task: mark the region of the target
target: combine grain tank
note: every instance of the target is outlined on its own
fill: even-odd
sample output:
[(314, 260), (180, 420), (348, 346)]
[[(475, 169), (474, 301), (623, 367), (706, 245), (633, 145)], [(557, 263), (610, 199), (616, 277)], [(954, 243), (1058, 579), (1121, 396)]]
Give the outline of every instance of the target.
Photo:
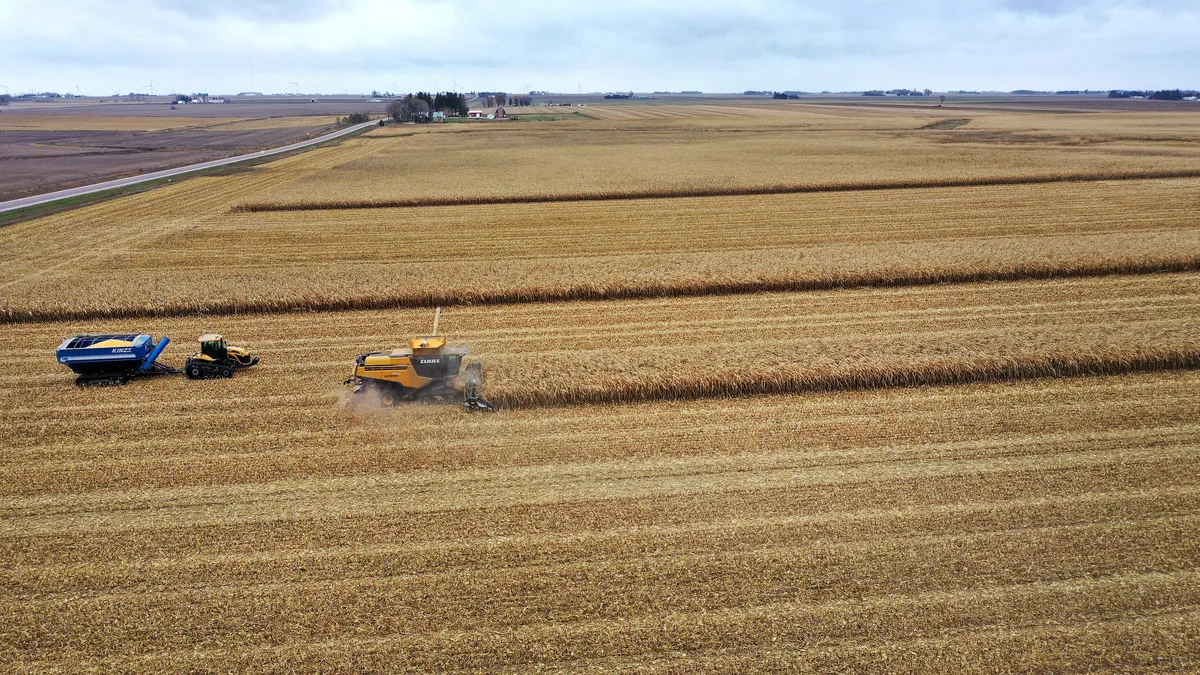
[(173, 374), (181, 372), (156, 360), (170, 341), (166, 335), (156, 343), (149, 334), (81, 334), (66, 339), (56, 350), (57, 361), (77, 373), (76, 384), (80, 386), (89, 385), (116, 385), (123, 384), (136, 377)]

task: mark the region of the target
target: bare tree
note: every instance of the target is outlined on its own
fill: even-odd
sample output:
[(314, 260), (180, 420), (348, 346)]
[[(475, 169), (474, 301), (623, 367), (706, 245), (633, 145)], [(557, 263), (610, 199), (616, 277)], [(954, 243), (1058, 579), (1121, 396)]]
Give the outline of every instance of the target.
[(389, 102), (386, 109), (388, 116), (396, 122), (402, 122), (403, 121), (405, 107), (404, 106), (404, 100), (396, 98)]
[(12, 97), (8, 94), (2, 94), (0, 97), (0, 106), (5, 106), (9, 105)]
[(411, 106), (410, 114), (412, 119), (416, 121), (428, 121), (431, 113), (431, 109), (428, 103), (419, 99), (414, 99)]
[(388, 104), (387, 111), (389, 116), (397, 122), (426, 121), (430, 114), (430, 105), (425, 101), (410, 94), (401, 99), (395, 99)]

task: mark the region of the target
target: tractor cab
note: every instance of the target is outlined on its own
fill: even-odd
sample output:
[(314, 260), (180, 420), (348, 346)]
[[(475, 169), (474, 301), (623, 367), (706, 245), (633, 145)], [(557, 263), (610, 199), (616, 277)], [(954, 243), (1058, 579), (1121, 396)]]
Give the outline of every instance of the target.
[(227, 345), (222, 335), (218, 334), (206, 334), (199, 337), (200, 345), (200, 353), (214, 360), (221, 361), (228, 359), (228, 350)]

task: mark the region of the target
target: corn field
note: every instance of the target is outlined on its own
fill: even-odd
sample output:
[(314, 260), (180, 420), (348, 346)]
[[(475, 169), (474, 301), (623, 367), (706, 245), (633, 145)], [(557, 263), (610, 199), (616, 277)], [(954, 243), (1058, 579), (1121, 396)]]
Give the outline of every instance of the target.
[[(280, 181), (234, 203), (237, 209), (337, 208), (519, 203), (561, 200), (765, 194), (811, 190), (954, 186), (1010, 182), (1160, 176), (1194, 176), (1200, 154), (1193, 141), (1200, 131), (1195, 115), (1172, 115), (1173, 132), (1163, 131), (1154, 115), (1077, 116), (1075, 128), (1063, 128), (1053, 115), (1022, 115), (1016, 123), (1003, 116), (973, 114), (966, 126), (950, 131), (919, 130), (931, 120), (925, 112), (835, 116), (748, 110), (742, 117), (647, 121), (594, 121), (543, 125), (511, 123), (427, 130), (406, 126), (383, 128), (341, 145), (346, 159), (326, 172), (297, 172), (303, 163), (264, 167)], [(1015, 124), (1028, 125), (1029, 131), (1016, 130)]]
[(439, 206), (497, 205), (592, 201), (613, 201), (734, 196), (782, 195), (834, 192), (855, 192), (877, 190), (894, 190), (1105, 181), (1200, 177), (1200, 169), (1183, 169), (1171, 171), (1144, 171), (1085, 174), (1066, 174), (884, 181), (868, 183), (848, 183), (772, 185), (745, 187), (722, 187), (611, 192), (554, 193), (469, 197), (417, 197), (406, 199), (348, 200), (249, 203), (235, 205), (231, 211), (244, 213), (282, 211), (340, 210), (382, 208), (414, 208)]
[[(1199, 179), (975, 187), (887, 192), (732, 197), (512, 206), (496, 221), (487, 206), (335, 212), (229, 214), (221, 208), (244, 192), (225, 187), (242, 184), (249, 190), (260, 178), (250, 175), (188, 182), (164, 191), (1, 229), (0, 318), (12, 321), (332, 310), (609, 299), (924, 284), (1195, 270), (1200, 259), (1200, 231), (1192, 214), (1200, 207)], [(172, 214), (176, 200), (212, 207), (214, 211)], [(53, 248), (30, 244), (45, 240), (57, 241)], [(404, 241), (401, 249), (381, 241)]]
[[(1137, 112), (1082, 98), (1079, 103), (962, 103), (956, 129), (920, 129), (952, 115), (888, 102), (622, 102), (585, 108), (591, 120), (390, 127), (231, 175), (202, 177), (0, 228), (0, 671), (17, 673), (706, 672), (1195, 672), (1200, 660), (1200, 238), (1196, 115)], [(358, 353), (401, 346), (431, 328), (434, 305), (445, 305), (440, 330), (484, 366), (493, 415), (432, 406), (387, 407), (342, 385)], [(231, 379), (144, 378), (122, 387), (77, 388), (53, 348), (77, 332), (132, 332), (173, 338), (161, 360), (180, 367), (201, 334), (218, 331), (263, 359)], [(766, 193), (764, 186), (825, 186), (825, 190)]]

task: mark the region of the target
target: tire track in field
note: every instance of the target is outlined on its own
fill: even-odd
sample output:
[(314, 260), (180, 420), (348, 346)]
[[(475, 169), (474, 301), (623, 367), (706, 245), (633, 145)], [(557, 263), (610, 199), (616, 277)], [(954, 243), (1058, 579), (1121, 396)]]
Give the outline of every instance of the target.
[(637, 559), (652, 551), (655, 557), (709, 552), (731, 547), (765, 546), (789, 540), (810, 543), (854, 543), (886, 538), (966, 535), (1000, 531), (1017, 521), (1024, 528), (1085, 525), (1118, 519), (1140, 520), (1200, 514), (1200, 485), (1170, 487), (993, 500), (985, 499), (894, 509), (867, 508), (804, 515), (750, 514), (647, 528), (618, 524), (591, 531), (554, 531), (423, 542), (348, 544), (297, 551), (198, 554), (179, 559), (163, 558), (150, 567), (142, 560), (85, 564), (42, 563), (14, 566), (5, 572), (6, 601), (22, 600), (43, 603), (119, 593), (199, 590), (209, 588), (277, 587), (288, 579), (297, 563), (306, 566), (306, 582), (359, 580), (389, 576), (468, 572), (588, 562), (598, 563)]
[[(821, 658), (844, 654), (847, 664), (864, 655), (864, 638), (851, 627), (869, 626), (873, 651), (892, 643), (896, 651), (929, 646), (968, 637), (977, 641), (995, 635), (987, 630), (1003, 623), (1009, 630), (1007, 637), (1043, 634), (1062, 636), (1070, 631), (1091, 630), (1117, 624), (1173, 626), (1197, 613), (1189, 600), (1197, 578), (1191, 572), (1152, 572), (938, 591), (884, 595), (818, 603), (778, 602), (715, 610), (674, 612), (666, 616), (537, 623), (500, 629), (438, 630), (419, 635), (395, 633), (369, 636), (347, 636), (271, 645), (243, 645), (228, 649), (162, 649), (143, 655), (143, 666), (172, 671), (256, 671), (285, 659), (301, 671), (331, 671), (350, 653), (362, 669), (401, 672), (404, 668), (466, 673), (495, 668), (498, 662), (517, 667), (594, 672), (598, 669), (648, 671), (647, 659), (661, 667), (675, 665), (694, 672), (698, 664), (711, 671), (715, 658), (738, 664), (740, 658), (772, 659), (783, 649), (791, 652), (819, 645)], [(33, 667), (56, 670), (118, 671), (136, 667), (124, 656), (96, 659), (63, 655), (46, 661), (27, 662)], [(741, 662), (740, 673), (755, 669), (751, 663)], [(1172, 598), (1166, 610), (1154, 599)]]
[(1184, 440), (1144, 448), (1072, 449), (1055, 455), (1003, 456), (972, 460), (913, 460), (873, 465), (817, 466), (771, 457), (716, 458), (710, 462), (695, 458), (654, 460), (642, 462), (553, 465), (453, 471), (417, 471), (400, 474), (287, 480), (264, 484), (145, 489), (0, 498), (0, 538), (70, 533), (85, 528), (94, 533), (113, 533), (169, 527), (265, 522), (356, 514), (365, 517), (386, 512), (423, 513), (506, 505), (545, 505), (566, 502), (693, 494), (808, 485), (834, 485), (955, 475), (1002, 474), (1025, 470), (1046, 471), (1122, 463), (1156, 462), (1172, 456), (1183, 461), (1195, 455), (1195, 443)]
[[(970, 590), (998, 585), (1069, 582), (1089, 574), (1104, 577), (1132, 571), (1170, 575), (1193, 570), (1196, 555), (1188, 540), (1197, 534), (1197, 518), (1188, 516), (1043, 528), (1013, 528), (947, 536), (885, 537), (850, 543), (801, 542), (664, 557), (650, 555), (630, 560), (555, 564), (495, 571), (435, 573), (424, 577), (397, 575), (324, 584), (298, 579), (271, 587), (225, 588), (122, 594), (54, 603), (52, 614), (38, 603), (5, 603), (4, 611), (22, 631), (13, 633), (13, 642), (42, 657), (87, 646), (97, 655), (194, 645), (194, 633), (216, 626), (242, 646), (263, 646), (330, 635), (327, 627), (356, 623), (359, 634), (399, 632), (424, 633), (430, 625), (460, 630), (503, 630), (506, 626), (662, 617), (673, 612), (731, 609), (787, 600), (817, 604), (877, 596), (903, 588), (909, 593)], [(281, 623), (266, 606), (288, 611), (293, 620)]]

